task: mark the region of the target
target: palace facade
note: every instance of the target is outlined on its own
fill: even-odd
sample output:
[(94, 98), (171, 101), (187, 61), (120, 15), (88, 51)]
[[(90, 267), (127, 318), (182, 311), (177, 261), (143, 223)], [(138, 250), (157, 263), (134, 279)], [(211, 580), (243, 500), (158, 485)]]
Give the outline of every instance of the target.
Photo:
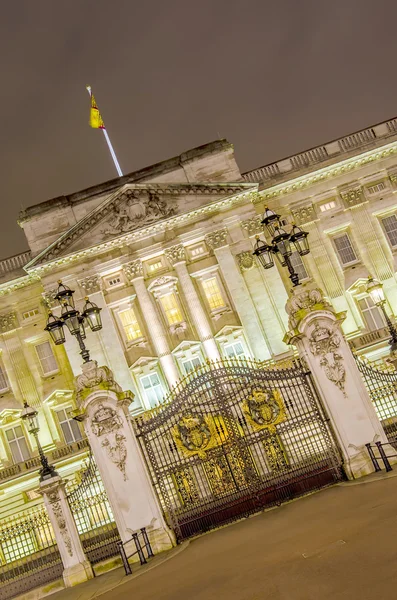
[(302, 258), (295, 252), (291, 259), (302, 280), (314, 279), (338, 312), (345, 311), (344, 332), (352, 347), (370, 360), (382, 361), (389, 355), (388, 332), (384, 318), (364, 290), (369, 274), (383, 283), (391, 320), (397, 311), (396, 257), (397, 243), (397, 118), (260, 168), (241, 174), (231, 144), (225, 140), (216, 141), (155, 165), (68, 196), (61, 196), (23, 210), (18, 223), (23, 228), (30, 250), (0, 262), (0, 517), (4, 519), (43, 501), (37, 492), (39, 461), (35, 444), (19, 417), (25, 400), (40, 412), (40, 440), (49, 459), (63, 478), (73, 479), (87, 457), (88, 447), (81, 425), (73, 419), (73, 379), (80, 371), (81, 358), (77, 341), (67, 334), (65, 346), (54, 346), (44, 329), (49, 308), (60, 314), (54, 298), (59, 280), (76, 291), (78, 309), (86, 296), (102, 308), (103, 329), (97, 333), (87, 332), (87, 345), (94, 360), (111, 368), (119, 385), (135, 394), (131, 412), (134, 416), (161, 403), (175, 384), (205, 361), (244, 356), (263, 361), (281, 361), (294, 352), (283, 340), (288, 328), (285, 307), (291, 283), (285, 270), (278, 266), (265, 272), (252, 257), (256, 234), (262, 233), (261, 216), (266, 205), (282, 215), (286, 224), (295, 222), (309, 233), (310, 254)]

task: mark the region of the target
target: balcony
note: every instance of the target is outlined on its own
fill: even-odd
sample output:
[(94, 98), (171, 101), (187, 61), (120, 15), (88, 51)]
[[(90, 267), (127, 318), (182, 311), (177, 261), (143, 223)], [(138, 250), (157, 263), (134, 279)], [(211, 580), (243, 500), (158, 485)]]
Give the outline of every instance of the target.
[[(18, 476), (38, 469), (41, 465), (39, 456), (35, 456), (23, 462), (14, 464), (4, 468), (0, 468), (0, 483)], [(53, 464), (62, 459), (68, 456), (77, 455), (85, 451), (89, 448), (89, 444), (87, 438), (83, 438), (82, 440), (57, 448), (50, 452), (45, 453), (50, 463)]]
[(352, 349), (356, 350), (360, 350), (386, 340), (390, 338), (390, 333), (387, 327), (383, 327), (385, 328), (378, 329), (353, 338), (349, 340), (349, 344)]

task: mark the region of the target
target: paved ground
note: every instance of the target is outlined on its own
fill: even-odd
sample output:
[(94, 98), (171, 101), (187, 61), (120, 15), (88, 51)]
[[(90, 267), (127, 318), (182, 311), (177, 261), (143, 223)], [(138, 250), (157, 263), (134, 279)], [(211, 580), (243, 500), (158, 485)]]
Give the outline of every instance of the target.
[[(119, 600), (130, 598), (134, 600), (224, 600), (374, 600), (393, 599), (397, 597), (397, 476), (368, 483), (336, 486), (193, 540), (186, 549), (165, 562), (133, 579), (120, 579), (118, 587), (101, 595), (101, 600)], [(67, 600), (62, 595), (73, 593), (68, 598), (87, 600), (89, 596), (82, 591), (86, 584), (53, 596), (53, 600)]]

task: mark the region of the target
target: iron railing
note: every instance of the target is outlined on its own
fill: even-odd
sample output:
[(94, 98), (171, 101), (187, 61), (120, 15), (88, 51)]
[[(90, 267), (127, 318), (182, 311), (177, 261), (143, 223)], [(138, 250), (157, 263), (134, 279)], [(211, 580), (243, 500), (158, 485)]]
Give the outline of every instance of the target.
[[(119, 542), (119, 549), (126, 575), (133, 574), (129, 560), (136, 555), (138, 555), (141, 565), (146, 564), (148, 559), (154, 556), (147, 532), (145, 528), (141, 528), (140, 531), (132, 534), (132, 538), (126, 542)], [(128, 554), (126, 549), (133, 541), (136, 549), (134, 552)], [(146, 558), (145, 555), (145, 550), (146, 552)]]

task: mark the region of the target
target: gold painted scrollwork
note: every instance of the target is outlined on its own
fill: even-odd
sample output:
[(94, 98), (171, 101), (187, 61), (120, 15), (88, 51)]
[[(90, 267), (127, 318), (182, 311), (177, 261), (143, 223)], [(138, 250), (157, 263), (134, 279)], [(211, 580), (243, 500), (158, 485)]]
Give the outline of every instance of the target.
[(249, 423), (255, 431), (267, 429), (271, 432), (276, 432), (276, 425), (284, 421), (286, 418), (285, 408), (281, 394), (278, 390), (262, 390), (258, 389), (253, 391), (251, 395), (243, 401), (242, 405), (243, 411)]
[(181, 417), (178, 422), (170, 432), (179, 450), (184, 454), (188, 456), (198, 455), (202, 459), (206, 458), (206, 452), (212, 448), (218, 445), (217, 432), (213, 417), (205, 415), (189, 413)]

